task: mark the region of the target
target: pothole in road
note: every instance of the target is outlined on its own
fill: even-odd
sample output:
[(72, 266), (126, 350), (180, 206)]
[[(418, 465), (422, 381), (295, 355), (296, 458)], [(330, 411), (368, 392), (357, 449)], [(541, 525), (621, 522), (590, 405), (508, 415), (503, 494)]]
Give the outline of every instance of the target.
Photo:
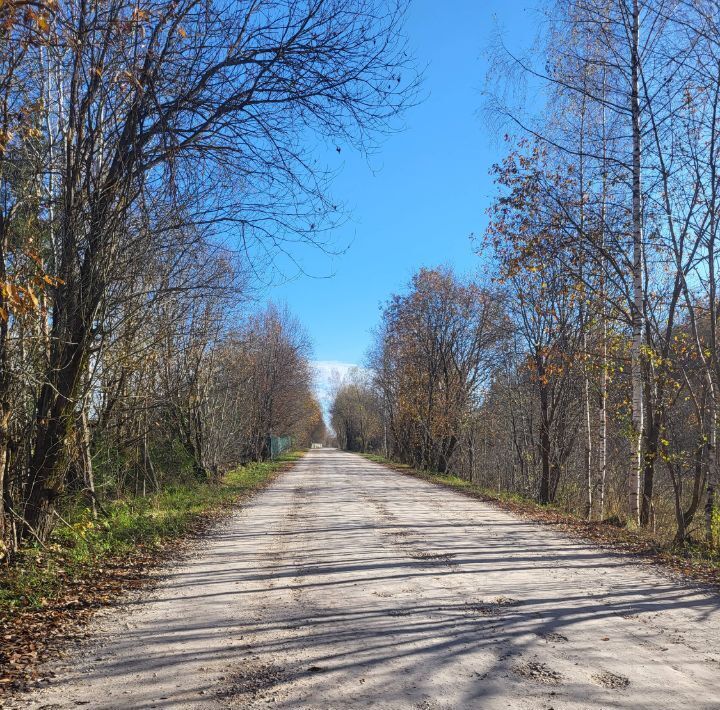
[(413, 706), (413, 710), (445, 710), (451, 706), (445, 705), (440, 705), (433, 701), (428, 700), (424, 700)]
[(516, 606), (521, 603), (517, 600), (513, 599), (509, 597), (502, 596), (498, 596), (491, 601), (491, 603), (498, 607), (505, 607)]
[(467, 606), (469, 610), (473, 612), (482, 616), (494, 616), (499, 613), (496, 607), (494, 607), (491, 605), (480, 603), (469, 603)]
[(408, 530), (397, 530), (391, 534), (398, 538), (398, 542), (404, 542), (407, 538), (412, 537), (413, 533)]
[(551, 632), (547, 633), (541, 634), (541, 638), (547, 642), (552, 643), (563, 643), (568, 641), (568, 638), (562, 634), (555, 632)]
[(621, 675), (606, 671), (592, 676), (592, 678), (595, 682), (604, 687), (610, 689), (623, 689), (628, 687), (630, 683), (629, 679)]
[(518, 676), (538, 682), (546, 684), (555, 685), (559, 684), (562, 680), (561, 674), (551, 669), (547, 664), (537, 661), (528, 661), (514, 665), (511, 670)]
[(500, 596), (488, 601), (484, 600), (481, 602), (467, 604), (469, 610), (483, 616), (496, 616), (500, 614), (504, 608), (517, 606), (520, 602), (511, 598)]
[(445, 563), (449, 563), (455, 555), (448, 553), (436, 553), (417, 551), (409, 552), (409, 556), (414, 559), (429, 561), (437, 561)]
[(268, 699), (268, 703), (275, 695), (271, 690), (283, 681), (286, 672), (284, 668), (270, 663), (248, 662), (241, 668), (228, 676), (222, 689), (215, 694), (220, 701), (229, 701), (240, 696), (253, 700)]

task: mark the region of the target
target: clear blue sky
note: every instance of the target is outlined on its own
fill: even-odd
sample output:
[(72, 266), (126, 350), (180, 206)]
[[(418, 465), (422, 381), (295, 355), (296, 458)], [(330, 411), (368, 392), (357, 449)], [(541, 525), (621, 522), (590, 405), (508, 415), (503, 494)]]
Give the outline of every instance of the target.
[(489, 168), (502, 155), (503, 145), (483, 122), (481, 93), (487, 66), (485, 51), (497, 23), (510, 46), (526, 48), (532, 43), (536, 19), (531, 0), (413, 0), (405, 30), (420, 65), (426, 65), (423, 93), (428, 97), (405, 116), (406, 129), (389, 137), (369, 161), (343, 150), (333, 168), (340, 168), (332, 192), (349, 209), (350, 220), (337, 230), (336, 243), (350, 245), (345, 254), (332, 258), (320, 255), (304, 260), (304, 268), (319, 274), (335, 273), (327, 279), (303, 277), (268, 290), (268, 299), (286, 302), (306, 327), (313, 342), (315, 360), (361, 363), (371, 341), (370, 331), (379, 321), (380, 305), (405, 284), (418, 267), (446, 264), (468, 273), (479, 266), (468, 235), (482, 231), (486, 223), (485, 212), (493, 192)]

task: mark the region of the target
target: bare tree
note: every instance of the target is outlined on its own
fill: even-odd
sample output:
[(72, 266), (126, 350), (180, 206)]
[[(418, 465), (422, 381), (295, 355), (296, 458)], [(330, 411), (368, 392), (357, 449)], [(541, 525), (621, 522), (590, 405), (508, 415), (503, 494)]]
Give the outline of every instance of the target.
[[(201, 471), (206, 469), (204, 428), (214, 344), (226, 329), (222, 316), (233, 308), (223, 298), (241, 293), (248, 274), (258, 274), (300, 242), (323, 249), (339, 209), (328, 193), (328, 178), (306, 138), (314, 132), (338, 144), (366, 150), (379, 133), (393, 128), (396, 115), (411, 101), (418, 81), (400, 33), (403, 4), (378, 0), (250, 0), (229, 5), (207, 0), (150, 0), (146, 2), (70, 0), (27, 10), (14, 0), (1, 6), (4, 116), (23, 116), (23, 130), (4, 124), (0, 137), (3, 207), (2, 297), (0, 407), (0, 470), (11, 471), (14, 516), (23, 522), (19, 535), (46, 540), (54, 519), (52, 512), (75, 467), (78, 426), (97, 439), (112, 421), (141, 443), (158, 407), (149, 398), (138, 398), (134, 388), (151, 383), (153, 392), (162, 373), (155, 367), (138, 367), (132, 353), (143, 350), (148, 335), (153, 343), (174, 343), (173, 364), (182, 363), (187, 402), (179, 416), (186, 450)], [(36, 319), (38, 349), (30, 362), (33, 386), (24, 392), (34, 413), (31, 422), (13, 421), (13, 384), (8, 378), (7, 329), (20, 329), (21, 301), (42, 317)], [(25, 217), (41, 223), (41, 242), (24, 251), (34, 280), (45, 285), (17, 291), (15, 245), (6, 226), (25, 207)], [(7, 453), (22, 428), (21, 453), (10, 462)], [(150, 445), (141, 444), (146, 469), (153, 468)], [(211, 261), (222, 279), (193, 266)], [(111, 387), (101, 395), (106, 406), (95, 412), (102, 380)], [(202, 298), (218, 300), (218, 308), (203, 311)], [(181, 333), (183, 318), (197, 337)], [(158, 318), (169, 317), (171, 325), (164, 333)], [(183, 282), (194, 272), (203, 282)], [(24, 165), (27, 178), (10, 166)], [(195, 299), (178, 298), (179, 293), (195, 293)], [(189, 305), (196, 315), (178, 312)]]

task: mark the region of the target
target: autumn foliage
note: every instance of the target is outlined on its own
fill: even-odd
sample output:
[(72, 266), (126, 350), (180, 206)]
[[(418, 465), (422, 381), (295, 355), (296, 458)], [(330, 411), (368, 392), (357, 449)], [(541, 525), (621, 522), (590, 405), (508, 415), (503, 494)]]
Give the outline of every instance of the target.
[(296, 266), (297, 251), (332, 249), (326, 236), (340, 209), (327, 190), (327, 174), (306, 137), (316, 135), (363, 151), (372, 146), (373, 135), (388, 130), (414, 90), (417, 78), (398, 31), (403, 8), (370, 1), (216, 2), (212, 0), (0, 1), (0, 558), (26, 544), (46, 546), (65, 509), (82, 504), (101, 516), (108, 500), (129, 495), (144, 495), (187, 480), (213, 480), (234, 464), (267, 457), (270, 436), (292, 436), (299, 446), (322, 433), (320, 408), (312, 394), (308, 344), (302, 328), (284, 308), (258, 306), (261, 288)]

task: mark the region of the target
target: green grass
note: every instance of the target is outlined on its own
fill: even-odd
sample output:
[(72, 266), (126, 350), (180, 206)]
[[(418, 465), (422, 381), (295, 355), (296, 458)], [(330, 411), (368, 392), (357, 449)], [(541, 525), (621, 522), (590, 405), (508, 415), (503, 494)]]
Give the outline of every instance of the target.
[[(681, 568), (684, 573), (692, 574), (702, 581), (717, 585), (720, 580), (720, 549), (710, 549), (703, 543), (688, 541), (682, 548), (675, 549), (670, 543), (659, 540), (652, 531), (641, 529), (628, 530), (607, 519), (602, 523), (596, 521), (591, 525), (600, 526), (605, 530), (605, 542), (619, 542), (626, 543), (630, 540), (636, 542), (634, 549), (638, 551), (643, 545), (649, 548), (656, 548), (661, 553), (662, 561), (677, 569)], [(529, 515), (539, 522), (548, 521), (547, 513), (551, 513), (557, 520), (584, 526), (587, 521), (570, 512), (557, 503), (542, 504), (531, 498), (515, 493), (505, 492), (483, 487), (453, 475), (415, 469), (406, 464), (401, 464), (377, 454), (363, 453), (362, 456), (371, 461), (386, 465), (400, 472), (443, 486), (459, 490), (472, 497), (505, 504), (507, 509)], [(697, 565), (698, 569), (689, 570), (684, 561)], [(720, 525), (720, 511), (718, 511), (718, 525)]]
[(475, 496), (504, 502), (528, 505), (535, 507), (539, 510), (564, 512), (561, 507), (555, 504), (541, 504), (533, 499), (523, 496), (517, 493), (500, 491), (478, 485), (467, 480), (451, 474), (444, 474), (439, 472), (414, 469), (409, 465), (396, 462), (381, 455), (362, 452), (362, 456), (371, 461), (392, 467), (392, 468), (432, 482), (465, 491)]
[(21, 550), (13, 564), (0, 568), (0, 617), (17, 610), (42, 608), (67, 594), (68, 590), (91, 581), (103, 566), (125, 560), (130, 564), (137, 558), (147, 555), (188, 534), (201, 522), (244, 499), (270, 480), (286, 464), (297, 460), (304, 454), (297, 452), (284, 455), (271, 462), (252, 463), (230, 472), (219, 483), (199, 482), (167, 488), (158, 494), (115, 501), (104, 506), (108, 516), (99, 515), (97, 520), (93, 520), (89, 509), (81, 507), (64, 510), (48, 546), (33, 545)]

